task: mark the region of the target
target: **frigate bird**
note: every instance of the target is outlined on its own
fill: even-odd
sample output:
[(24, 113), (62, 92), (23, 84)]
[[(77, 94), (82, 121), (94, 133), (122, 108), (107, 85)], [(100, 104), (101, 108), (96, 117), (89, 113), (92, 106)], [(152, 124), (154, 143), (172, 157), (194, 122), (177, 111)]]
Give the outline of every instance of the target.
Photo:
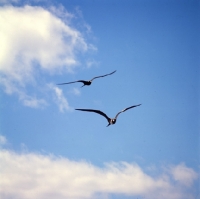
[(97, 113), (103, 116), (107, 119), (108, 123), (107, 127), (110, 125), (112, 125), (116, 123), (117, 118), (120, 113), (127, 111), (127, 110), (141, 105), (142, 104), (137, 104), (139, 105), (134, 105), (124, 109), (116, 114), (115, 118), (110, 118), (103, 112), (99, 110), (89, 109), (74, 109), (77, 110), (82, 111), (93, 112)]
[(83, 86), (82, 87), (87, 85), (87, 86), (91, 85), (92, 81), (97, 78), (105, 77), (106, 76), (111, 75), (116, 72), (116, 70), (108, 74), (100, 76), (97, 76), (88, 81), (84, 80), (79, 80), (71, 82), (57, 84), (57, 85), (61, 85), (74, 83), (79, 82), (83, 83)]

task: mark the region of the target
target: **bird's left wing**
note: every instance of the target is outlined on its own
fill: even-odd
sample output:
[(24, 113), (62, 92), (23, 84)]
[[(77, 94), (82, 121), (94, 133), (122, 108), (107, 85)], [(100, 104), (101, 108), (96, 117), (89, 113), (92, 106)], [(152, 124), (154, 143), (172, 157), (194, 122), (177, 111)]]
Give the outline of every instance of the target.
[(123, 112), (128, 111), (126, 110), (142, 105), (140, 104), (136, 105), (134, 105), (124, 109), (118, 113), (117, 114), (115, 117), (116, 120), (118, 116), (118, 115)]
[(97, 76), (91, 79), (90, 81), (92, 81), (97, 78), (105, 77), (106, 76), (111, 75), (116, 72), (116, 70), (108, 74), (100, 76)]

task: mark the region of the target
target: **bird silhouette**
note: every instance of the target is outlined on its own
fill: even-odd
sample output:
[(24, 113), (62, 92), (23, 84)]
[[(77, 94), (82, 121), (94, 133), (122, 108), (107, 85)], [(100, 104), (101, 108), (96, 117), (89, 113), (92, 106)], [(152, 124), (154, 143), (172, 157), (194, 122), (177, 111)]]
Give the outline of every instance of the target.
[(110, 118), (103, 112), (99, 110), (89, 109), (74, 109), (77, 110), (82, 111), (93, 112), (97, 113), (103, 116), (107, 119), (108, 123), (107, 127), (110, 125), (112, 125), (116, 123), (117, 118), (120, 113), (127, 111), (127, 110), (141, 105), (142, 104), (138, 104), (138, 105), (131, 106), (127, 108), (124, 109), (116, 114), (115, 118)]
[(92, 81), (97, 78), (105, 77), (106, 76), (111, 75), (116, 72), (116, 70), (108, 74), (100, 76), (97, 76), (88, 81), (84, 80), (79, 80), (71, 82), (57, 84), (57, 85), (61, 85), (74, 83), (79, 82), (83, 83), (83, 86), (82, 87), (87, 85), (87, 86), (91, 85)]

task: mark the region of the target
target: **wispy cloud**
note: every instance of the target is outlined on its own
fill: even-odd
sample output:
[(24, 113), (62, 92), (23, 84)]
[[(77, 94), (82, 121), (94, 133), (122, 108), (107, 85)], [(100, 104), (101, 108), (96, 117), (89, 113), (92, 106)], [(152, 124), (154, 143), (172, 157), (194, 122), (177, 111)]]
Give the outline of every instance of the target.
[(7, 142), (6, 136), (5, 138), (3, 135), (0, 135), (0, 146), (2, 146), (6, 144)]
[(17, 3), (21, 0), (0, 0), (0, 3), (4, 4)]
[[(133, 196), (140, 196), (149, 199), (192, 199), (194, 197), (190, 189), (192, 185), (197, 177), (197, 173), (192, 169), (183, 164), (167, 167), (167, 171), (162, 171), (156, 177), (146, 173), (144, 171), (140, 166), (134, 163), (131, 164), (126, 162), (114, 163), (108, 163), (103, 168), (84, 161), (72, 161), (63, 157), (56, 157), (52, 155), (44, 155), (33, 153), (24, 153), (20, 154), (7, 150), (0, 150), (0, 171), (1, 175), (0, 188), (0, 194), (2, 199), (16, 198), (25, 199), (36, 199), (57, 198), (62, 199), (66, 198), (71, 199), (87, 199), (94, 198), (97, 196), (101, 196), (101, 198), (109, 198), (110, 194), (121, 194)], [(190, 179), (190, 183), (185, 184), (186, 179)]]
[(93, 66), (98, 66), (99, 64), (100, 63), (94, 60), (91, 59), (86, 61), (86, 66), (87, 68), (91, 68)]
[(72, 93), (77, 96), (81, 95), (81, 93), (79, 89), (75, 88), (73, 88)]
[(63, 92), (61, 89), (56, 86), (52, 84), (47, 85), (49, 86), (49, 87), (53, 92), (53, 98), (55, 102), (59, 108), (60, 111), (62, 112), (70, 110), (72, 110), (72, 108), (70, 107), (68, 102), (66, 98), (64, 97)]
[(15, 7), (11, 6), (0, 7), (0, 53), (0, 83), (4, 88), (6, 93), (11, 94), (16, 94), (24, 104), (33, 107), (41, 107), (42, 105), (46, 106), (46, 100), (38, 97), (33, 97), (33, 93), (27, 92), (28, 88), (30, 85), (36, 94), (43, 84), (38, 85), (44, 79), (41, 73), (47, 75), (65, 72), (69, 72), (73, 71), (74, 67), (80, 63), (76, 54), (86, 52), (90, 49), (90, 45), (85, 40), (81, 32), (74, 28), (70, 22), (73, 15), (67, 12), (62, 6), (57, 8), (51, 6), (48, 10), (38, 6), (32, 7), (34, 6)]
[(187, 168), (184, 163), (182, 163), (178, 165), (170, 168), (170, 170), (173, 176), (174, 180), (178, 181), (179, 183), (189, 187), (193, 184), (193, 182), (196, 177), (196, 173), (191, 168)]

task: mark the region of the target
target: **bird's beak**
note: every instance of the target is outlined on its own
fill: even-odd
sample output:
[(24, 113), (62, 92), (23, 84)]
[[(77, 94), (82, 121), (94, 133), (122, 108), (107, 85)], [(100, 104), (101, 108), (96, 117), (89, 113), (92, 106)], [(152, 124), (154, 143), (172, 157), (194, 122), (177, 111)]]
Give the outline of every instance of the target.
[(111, 124), (109, 124), (105, 127), (107, 127)]

